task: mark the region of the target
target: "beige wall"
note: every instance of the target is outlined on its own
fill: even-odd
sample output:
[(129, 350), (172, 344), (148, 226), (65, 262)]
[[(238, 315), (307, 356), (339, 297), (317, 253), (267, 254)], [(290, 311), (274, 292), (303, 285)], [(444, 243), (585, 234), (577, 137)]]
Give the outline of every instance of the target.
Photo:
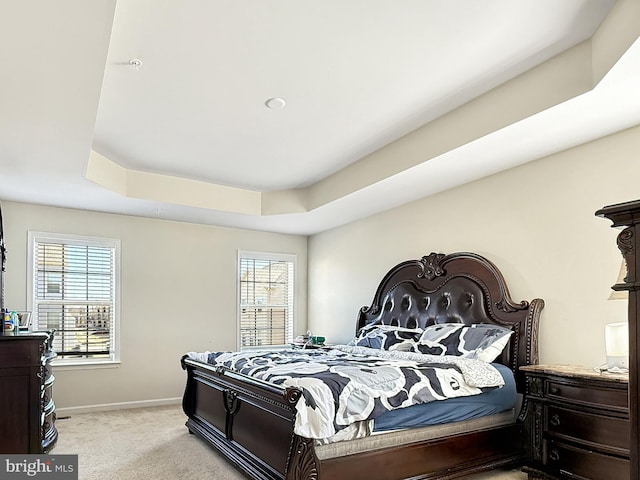
[(3, 212), (8, 253), (6, 279), (6, 303), (12, 309), (26, 308), (27, 231), (36, 231), (119, 238), (121, 243), (121, 365), (114, 368), (86, 369), (54, 368), (56, 405), (63, 413), (65, 408), (134, 402), (149, 402), (182, 397), (186, 377), (179, 364), (180, 357), (188, 351), (231, 350), (236, 348), (236, 278), (237, 249), (297, 254), (298, 299), (296, 332), (306, 330), (307, 237), (284, 235), (82, 211), (3, 202)]
[(618, 230), (610, 228), (610, 221), (593, 216), (595, 211), (605, 205), (640, 198), (640, 127), (631, 129), (412, 203), (311, 237), (309, 243), (309, 326), (314, 333), (326, 336), (329, 342), (339, 343), (348, 340), (353, 334), (358, 308), (369, 304), (378, 282), (387, 270), (400, 261), (434, 252), (472, 251), (486, 256), (502, 270), (515, 300), (542, 298), (547, 302), (541, 318), (540, 353), (542, 362), (582, 364), (592, 367), (604, 362), (604, 324), (626, 319), (626, 301), (607, 301), (611, 286), (616, 280), (621, 260), (616, 244)]
[(640, 198), (640, 163), (636, 157), (640, 149), (640, 126), (579, 147), (525, 165), (308, 238), (295, 236), (3, 202), (8, 259), (6, 277), (6, 299), (11, 308), (26, 308), (27, 231), (38, 231), (121, 238), (122, 291), (121, 320), (122, 365), (114, 368), (92, 369), (54, 369), (56, 403), (61, 411), (100, 405), (133, 404), (177, 399), (182, 395), (185, 376), (179, 366), (179, 357), (185, 352), (236, 348), (235, 274), (238, 249), (298, 254), (298, 332), (306, 330), (307, 316), (313, 333), (324, 335), (333, 343), (346, 341), (352, 336), (358, 308), (369, 303), (380, 278), (394, 263), (433, 252), (473, 251), (489, 257), (503, 271), (515, 300), (542, 297), (547, 305), (541, 317), (541, 362), (572, 363), (594, 366), (604, 361), (604, 324), (626, 318), (626, 301), (607, 301), (610, 285), (615, 282), (621, 259), (615, 241), (618, 230), (610, 228), (610, 222), (593, 216), (596, 209), (608, 204)]

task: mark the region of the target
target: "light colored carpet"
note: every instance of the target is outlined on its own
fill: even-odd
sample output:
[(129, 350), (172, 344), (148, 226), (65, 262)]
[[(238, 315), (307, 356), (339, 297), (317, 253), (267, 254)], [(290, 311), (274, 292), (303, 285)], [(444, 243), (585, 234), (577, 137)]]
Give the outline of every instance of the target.
[(59, 419), (56, 423), (59, 433), (58, 443), (52, 454), (79, 454), (79, 480), (172, 480), (202, 478), (220, 480), (244, 480), (244, 476), (220, 457), (216, 452), (196, 437), (190, 434), (185, 426), (186, 417), (179, 406), (160, 407), (120, 410), (78, 415), (65, 419)]
[[(59, 440), (52, 454), (79, 454), (79, 480), (137, 480), (141, 479), (170, 480), (201, 478), (220, 480), (244, 480), (245, 477), (202, 441), (189, 433), (184, 425), (186, 419), (179, 405), (84, 414), (60, 419), (56, 422), (59, 433)], [(517, 471), (500, 471), (471, 476), (466, 480), (524, 480), (527, 476)]]

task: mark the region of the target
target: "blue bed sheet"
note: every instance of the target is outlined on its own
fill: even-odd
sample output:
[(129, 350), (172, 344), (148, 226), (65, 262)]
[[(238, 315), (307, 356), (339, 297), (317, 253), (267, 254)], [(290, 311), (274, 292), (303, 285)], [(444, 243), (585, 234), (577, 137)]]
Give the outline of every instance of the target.
[(496, 367), (505, 381), (505, 385), (474, 396), (454, 398), (426, 403), (389, 411), (374, 420), (374, 431), (385, 431), (406, 428), (411, 428), (462, 421), (498, 413), (514, 408), (517, 401), (517, 394), (513, 372), (506, 366), (496, 363), (492, 366)]

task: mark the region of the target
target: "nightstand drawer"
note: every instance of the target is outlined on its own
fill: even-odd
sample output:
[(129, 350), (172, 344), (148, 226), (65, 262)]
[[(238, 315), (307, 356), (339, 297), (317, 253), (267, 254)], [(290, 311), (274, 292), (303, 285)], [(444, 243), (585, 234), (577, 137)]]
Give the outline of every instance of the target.
[(629, 455), (629, 419), (600, 415), (568, 409), (550, 405), (545, 407), (545, 431), (551, 435), (561, 437), (585, 444), (590, 448), (592, 447), (615, 454), (624, 455)]
[(564, 383), (549, 381), (547, 383), (546, 395), (550, 399), (556, 398), (560, 400), (572, 401), (582, 404), (588, 403), (600, 406), (619, 408), (625, 409), (628, 408), (628, 391), (626, 387), (618, 389), (608, 388), (600, 388), (593, 386), (586, 388), (582, 385), (575, 385), (568, 383)]
[(630, 476), (630, 464), (628, 459), (605, 455), (559, 442), (549, 441), (546, 447), (544, 462), (552, 471), (564, 478), (600, 480), (627, 480)]

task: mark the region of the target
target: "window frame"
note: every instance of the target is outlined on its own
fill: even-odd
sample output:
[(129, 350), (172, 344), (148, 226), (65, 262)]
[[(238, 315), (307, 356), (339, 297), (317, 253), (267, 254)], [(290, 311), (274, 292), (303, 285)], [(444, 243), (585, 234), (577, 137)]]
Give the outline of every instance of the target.
[[(236, 350), (241, 351), (254, 350), (264, 348), (276, 349), (288, 347), (290, 344), (288, 340), (293, 341), (297, 315), (297, 254), (292, 254), (257, 251), (242, 250), (238, 250), (237, 255), (237, 267), (236, 280), (237, 298), (236, 305), (237, 309), (236, 328)], [(242, 299), (242, 295), (241, 280), (242, 276), (241, 267), (243, 259), (248, 259), (281, 262), (283, 261), (292, 263), (292, 271), (289, 288), (291, 293), (290, 326), (289, 339), (285, 339), (285, 343), (281, 345), (249, 346), (242, 347), (242, 332), (241, 328), (243, 303), (241, 303)]]
[(37, 299), (37, 276), (35, 272), (35, 248), (37, 243), (51, 243), (65, 245), (104, 247), (113, 249), (113, 269), (112, 273), (113, 287), (113, 319), (110, 325), (112, 342), (110, 346), (110, 353), (108, 358), (62, 358), (56, 357), (52, 363), (57, 366), (72, 366), (79, 367), (86, 366), (90, 367), (113, 366), (121, 363), (120, 332), (120, 280), (121, 266), (120, 262), (121, 248), (121, 243), (119, 239), (68, 234), (28, 231), (27, 282), (27, 309), (32, 312), (32, 324), (34, 330), (40, 328), (36, 307)]

